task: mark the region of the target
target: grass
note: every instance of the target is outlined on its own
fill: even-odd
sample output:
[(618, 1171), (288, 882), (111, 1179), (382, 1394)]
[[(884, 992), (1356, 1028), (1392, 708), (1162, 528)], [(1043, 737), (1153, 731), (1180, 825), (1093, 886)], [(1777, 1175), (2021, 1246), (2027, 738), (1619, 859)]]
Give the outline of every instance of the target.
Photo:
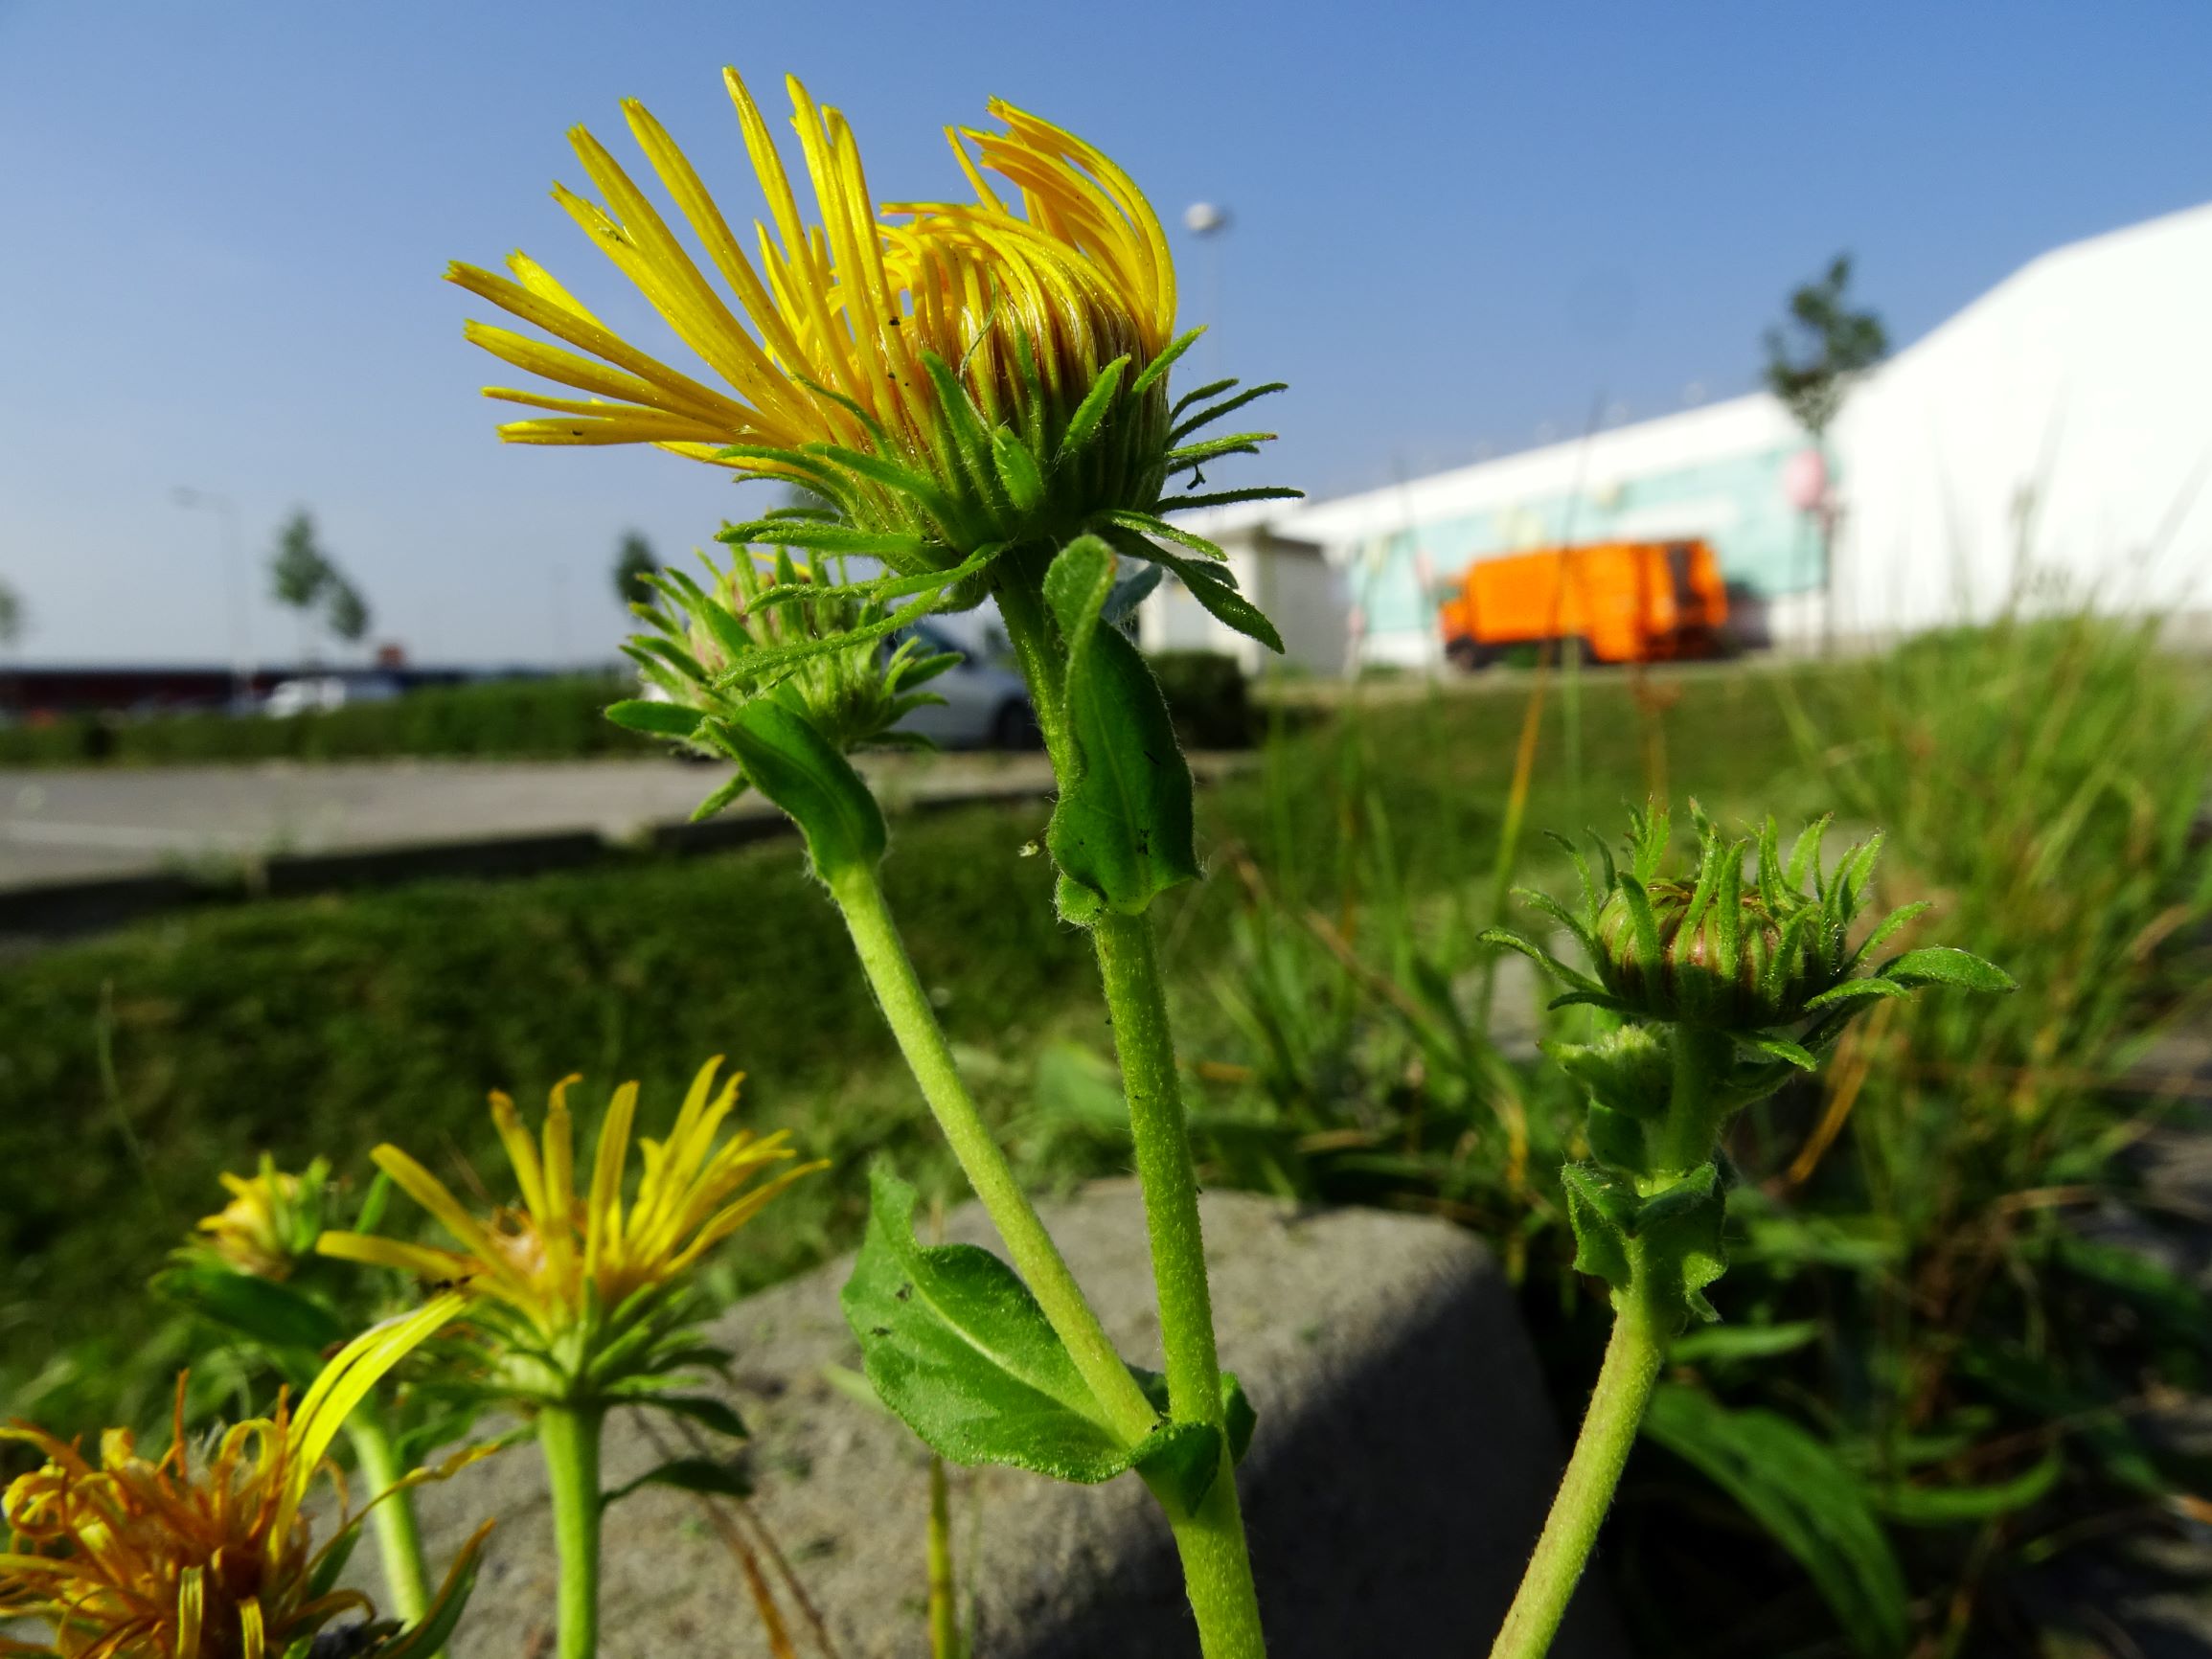
[[(2212, 1362), (2202, 1295), (2099, 1232), (2116, 1217), (2155, 1228), (2122, 1154), (2176, 1107), (2111, 1087), (2162, 1018), (2198, 1009), (2212, 868), (2192, 830), (2212, 761), (2203, 675), (2126, 631), (2076, 621), (1936, 640), (1840, 671), (1553, 680), (1536, 732), (1518, 865), (1540, 881), (1555, 874), (1535, 830), (1620, 824), (1622, 804), (1657, 786), (1727, 818), (1770, 809), (1785, 820), (1828, 807), (1892, 830), (1882, 896), (1937, 899), (1930, 934), (1998, 959), (2024, 987), (1996, 1009), (1934, 999), (1864, 1033), (1824, 1079), (1746, 1116), (1736, 1138), (1726, 1320), (1679, 1350), (1606, 1546), (1646, 1652), (1898, 1656), (2040, 1651), (2052, 1570), (2182, 1510), (2212, 1471), (2135, 1430), (2143, 1404), (2204, 1386)], [(231, 1170), (266, 1148), (291, 1168), (321, 1152), (357, 1181), (376, 1140), (398, 1138), (443, 1170), (496, 1167), (481, 1096), (495, 1085), (529, 1099), (573, 1069), (597, 1092), (635, 1075), (663, 1113), (702, 1057), (722, 1051), (751, 1073), (744, 1111), (834, 1162), (726, 1252), (714, 1287), (726, 1297), (801, 1268), (853, 1240), (870, 1158), (886, 1154), (933, 1195), (956, 1183), (861, 986), (835, 920), (786, 842), (696, 861), (646, 858), (580, 875), (207, 908), (0, 969), (0, 1404), (65, 1430), (151, 1415), (193, 1333), (153, 1314), (141, 1284)], [(1525, 684), (1432, 696), (1394, 684), (1270, 739), (1254, 766), (1201, 798), (1208, 877), (1166, 900), (1164, 925), (1207, 1178), (1452, 1215), (1492, 1236), (1518, 1277), (1564, 1416), (1586, 1395), (1603, 1311), (1573, 1276), (1552, 1190), (1581, 1110), (1547, 1064), (1504, 1061), (1469, 1014), (1484, 996), (1503, 826), (1528, 706)], [(1051, 918), (1040, 806), (960, 809), (900, 824), (886, 882), (981, 1098), (1040, 1183), (1116, 1167), (1118, 1099), (1089, 1059), (1107, 1047), (1085, 942)]]
[[(431, 882), (388, 891), (194, 910), (0, 968), (0, 1388), (8, 1408), (72, 1428), (151, 1410), (185, 1331), (148, 1342), (144, 1281), (194, 1218), (217, 1207), (217, 1174), (269, 1151), (289, 1168), (322, 1152), (356, 1181), (376, 1142), (398, 1139), (437, 1166), (496, 1167), (483, 1096), (497, 1086), (528, 1102), (569, 1071), (586, 1075), (585, 1099), (634, 1076), (666, 1112), (701, 1058), (719, 1051), (746, 1071), (749, 1120), (794, 1128), (805, 1149), (835, 1161), (728, 1253), (718, 1288), (728, 1295), (801, 1269), (857, 1235), (868, 1159), (885, 1153), (928, 1189), (950, 1193), (954, 1177), (863, 988), (838, 922), (787, 842), (696, 860), (653, 859), (501, 884)], [(1010, 1117), (1029, 1109), (1036, 1055), (1057, 1034), (1104, 1042), (1086, 942), (1053, 920), (1039, 807), (969, 808), (901, 822), (885, 876), (925, 982), (942, 994), (949, 1034), (968, 1051), (987, 1106)], [(1256, 773), (1213, 790), (1201, 805), (1207, 847), (1298, 848), (1334, 839), (1353, 773), (1370, 779), (1399, 826), (1409, 880), (1439, 887), (1489, 865), (1524, 706), (1518, 692), (1394, 701), (1278, 738)], [(1724, 803), (1762, 795), (1791, 744), (1780, 702), (1759, 678), (1698, 682), (1665, 714), (1683, 784)], [(1582, 699), (1582, 780), (1543, 773), (1532, 820), (1607, 819), (1641, 788), (1648, 746), (1626, 682), (1592, 680)], [(1193, 1029), (1206, 1030), (1214, 1004), (1202, 989), (1239, 901), (1235, 880), (1220, 875), (1174, 899), (1166, 929)], [(1565, 753), (1568, 704), (1550, 698), (1545, 752)], [(1039, 1178), (1084, 1167), (1036, 1162)]]

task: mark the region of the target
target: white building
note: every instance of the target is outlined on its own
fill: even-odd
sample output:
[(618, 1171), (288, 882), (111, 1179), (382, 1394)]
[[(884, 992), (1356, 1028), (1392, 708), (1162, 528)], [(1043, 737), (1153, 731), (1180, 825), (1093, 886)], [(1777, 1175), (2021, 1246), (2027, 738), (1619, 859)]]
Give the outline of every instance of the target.
[[(2116, 608), (2195, 613), (2212, 602), (2212, 205), (2066, 246), (2038, 259), (1892, 359), (1856, 389), (1828, 439), (1837, 530), (1833, 568), (1824, 580), (1817, 524), (1785, 496), (1783, 471), (1807, 442), (1776, 400), (1761, 393), (1332, 501), (1192, 516), (1193, 527), (1234, 549), (1241, 580), (1266, 609), (1271, 581), (1295, 590), (1300, 662), (1315, 670), (1378, 660), (1423, 667), (1439, 661), (1432, 592), (1474, 560), (1553, 543), (1703, 536), (1714, 544), (1742, 611), (1782, 643), (1821, 632), (1876, 638), (1994, 614), (2014, 601), (2090, 600)], [(1241, 648), (1183, 594), (1162, 592), (1144, 620), (1145, 640)], [(1313, 548), (1336, 580), (1315, 582)], [(1279, 564), (1306, 574), (1270, 577)]]

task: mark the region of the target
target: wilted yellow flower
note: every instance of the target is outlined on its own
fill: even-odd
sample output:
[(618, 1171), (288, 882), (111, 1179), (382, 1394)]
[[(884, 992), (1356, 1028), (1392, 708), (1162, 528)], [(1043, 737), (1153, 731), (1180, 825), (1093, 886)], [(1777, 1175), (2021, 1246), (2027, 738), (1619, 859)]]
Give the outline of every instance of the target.
[(256, 1175), (244, 1178), (225, 1171), (219, 1178), (233, 1197), (219, 1213), (199, 1219), (197, 1230), (209, 1237), (196, 1242), (200, 1250), (238, 1271), (277, 1282), (287, 1278), (298, 1259), (311, 1252), (321, 1228), (324, 1191), (329, 1175), (328, 1161), (317, 1159), (301, 1174), (281, 1172), (264, 1153)]
[[(240, 1422), (224, 1433), (196, 1469), (183, 1421), (181, 1377), (172, 1443), (158, 1461), (142, 1458), (127, 1428), (103, 1433), (97, 1465), (74, 1445), (29, 1425), (0, 1430), (0, 1437), (31, 1444), (47, 1459), (41, 1467), (18, 1477), (5, 1492), (10, 1549), (0, 1556), (0, 1617), (41, 1617), (52, 1625), (51, 1647), (0, 1640), (0, 1653), (60, 1654), (66, 1659), (255, 1659), (281, 1654), (350, 1608), (372, 1618), (375, 1610), (359, 1593), (332, 1589), (340, 1544), (356, 1520), (348, 1518), (319, 1549), (300, 1507), (344, 1420), (393, 1366), (457, 1315), (464, 1299), (449, 1294), (361, 1335), (331, 1361), (292, 1412), (281, 1400), (274, 1418)], [(413, 1630), (374, 1650), (384, 1659), (406, 1659), (438, 1644), (418, 1644), (467, 1581), (482, 1532), (459, 1558), (438, 1603)]]
[(666, 1140), (641, 1139), (642, 1171), (634, 1197), (625, 1202), (624, 1188), (639, 1088), (634, 1081), (616, 1090), (601, 1131), (585, 1191), (577, 1191), (572, 1118), (564, 1097), (576, 1077), (555, 1085), (539, 1143), (534, 1144), (509, 1096), (493, 1093), (491, 1113), (514, 1170), (523, 1203), (479, 1218), (413, 1157), (389, 1143), (375, 1149), (374, 1161), (441, 1223), (461, 1247), (456, 1251), (343, 1231), (325, 1233), (317, 1246), (326, 1255), (410, 1271), (466, 1292), (481, 1324), (488, 1305), (510, 1312), (525, 1328), (533, 1354), (552, 1360), (558, 1375), (538, 1380), (534, 1390), (564, 1398), (585, 1377), (618, 1326), (629, 1329), (655, 1299), (639, 1292), (675, 1291), (703, 1255), (745, 1225), (778, 1192), (822, 1164), (797, 1166), (758, 1186), (755, 1178), (795, 1155), (784, 1131), (763, 1138), (742, 1129), (718, 1146), (717, 1136), (735, 1104), (741, 1073), (715, 1088), (720, 1056), (702, 1066)]

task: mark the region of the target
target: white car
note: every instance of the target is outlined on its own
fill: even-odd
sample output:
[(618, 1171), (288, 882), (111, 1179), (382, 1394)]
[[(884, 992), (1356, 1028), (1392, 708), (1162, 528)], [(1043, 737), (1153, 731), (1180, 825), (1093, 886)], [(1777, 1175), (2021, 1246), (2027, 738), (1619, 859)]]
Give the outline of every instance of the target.
[(331, 712), (353, 703), (382, 702), (400, 696), (402, 687), (389, 676), (370, 674), (350, 676), (331, 675), (287, 679), (274, 686), (262, 705), (263, 715), (284, 719), (309, 713)]
[(1018, 672), (924, 621), (907, 628), (922, 654), (953, 653), (963, 660), (928, 681), (924, 689), (946, 699), (942, 705), (933, 704), (914, 710), (899, 723), (898, 730), (925, 737), (946, 747), (1036, 748), (1041, 740), (1026, 688)]

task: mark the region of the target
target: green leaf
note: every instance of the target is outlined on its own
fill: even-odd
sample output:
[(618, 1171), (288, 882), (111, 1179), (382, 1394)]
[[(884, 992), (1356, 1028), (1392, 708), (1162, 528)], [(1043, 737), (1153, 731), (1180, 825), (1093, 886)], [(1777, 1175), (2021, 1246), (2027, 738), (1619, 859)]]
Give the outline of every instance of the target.
[(1162, 1420), (1130, 1455), (1130, 1463), (1151, 1489), (1175, 1512), (1190, 1514), (1197, 1510), (1220, 1471), (1222, 1432), (1207, 1422)]
[(671, 1460), (603, 1494), (600, 1503), (603, 1511), (626, 1496), (648, 1486), (663, 1486), (701, 1494), (741, 1498), (751, 1496), (752, 1484), (743, 1471), (734, 1464), (707, 1458), (695, 1457)]
[(1514, 950), (1528, 957), (1562, 983), (1571, 987), (1578, 992), (1603, 994), (1603, 987), (1595, 980), (1574, 968), (1534, 942), (1513, 930), (1500, 927), (1484, 929), (1477, 937), (1478, 943)]
[(627, 729), (667, 738), (688, 739), (695, 736), (703, 717), (699, 711), (669, 701), (643, 699), (630, 699), (612, 703), (603, 712), (608, 720)]
[(1217, 543), (1153, 514), (1124, 510), (1111, 510), (1101, 515), (1103, 522), (1138, 536), (1175, 543), (1217, 564), (1226, 560), (1226, 554)]
[(1253, 487), (1220, 491), (1165, 496), (1153, 504), (1152, 511), (1158, 512), (1192, 511), (1266, 500), (1303, 500), (1306, 492), (1300, 489), (1278, 487)]
[(879, 1399), (939, 1454), (963, 1465), (996, 1462), (1087, 1485), (1109, 1479), (1130, 1466), (1133, 1452), (1115, 1433), (1030, 1292), (1009, 1266), (989, 1252), (969, 1245), (919, 1246), (913, 1235), (914, 1190), (879, 1166), (873, 1171), (869, 1227), (840, 1302), (862, 1349), (865, 1374)]
[[(1109, 363), (1100, 373), (1072, 416), (1060, 439), (1055, 458), (1056, 466), (1080, 453), (1096, 434), (1113, 398), (1115, 390), (1130, 360), (1126, 354)], [(1150, 368), (1132, 390), (1132, 396), (1141, 393), (1151, 375)]]
[(1173, 445), (1191, 433), (1263, 397), (1289, 389), (1286, 382), (1270, 382), (1252, 387), (1221, 401), (1208, 406), (1179, 420), (1168, 434), (1168, 443)]
[(1174, 449), (1164, 458), (1169, 472), (1178, 471), (1233, 454), (1260, 454), (1258, 443), (1274, 440), (1276, 433), (1251, 432), (1201, 441)]
[(1100, 624), (1101, 611), (1114, 585), (1115, 558), (1104, 540), (1084, 535), (1063, 549), (1047, 573), (1043, 589), (1067, 643), (1066, 707), (1075, 751), (1074, 777), (1065, 778), (1045, 839), (1060, 874), (1060, 910), (1068, 920), (1083, 924), (1108, 909), (1124, 915), (1142, 914), (1155, 895), (1197, 876), (1191, 780), (1161, 692), (1141, 655), (1122, 634)]
[[(1257, 1421), (1256, 1411), (1236, 1374), (1224, 1370), (1220, 1375), (1224, 1422), (1232, 1465), (1241, 1465), (1246, 1455)], [(1164, 1418), (1169, 1412), (1169, 1389), (1165, 1374), (1133, 1365), (1128, 1367), (1147, 1398)]]
[(1150, 362), (1131, 384), (1130, 393), (1132, 399), (1140, 397), (1168, 374), (1174, 363), (1179, 359), (1205, 330), (1203, 325), (1176, 336), (1160, 353)]
[(2126, 1299), (2175, 1337), (2201, 1351), (2212, 1351), (2212, 1302), (2191, 1278), (2173, 1272), (2144, 1252), (2062, 1231), (2051, 1241), (2052, 1256), (2059, 1266)]
[(802, 716), (773, 700), (757, 699), (712, 722), (713, 733), (741, 762), (750, 783), (799, 824), (816, 873), (827, 882), (850, 871), (874, 870), (888, 845), (885, 824), (874, 796), (844, 756)]
[(158, 1295), (185, 1306), (262, 1345), (315, 1353), (344, 1341), (350, 1330), (329, 1308), (285, 1285), (220, 1266), (192, 1265), (168, 1269), (155, 1276), (151, 1284)]
[(1910, 985), (1880, 976), (1850, 979), (1808, 999), (1803, 1006), (1808, 1011), (1856, 1000), (1905, 996), (1910, 994)]
[(1920, 1487), (1899, 1484), (1876, 1491), (1875, 1500), (1884, 1514), (1902, 1524), (1916, 1526), (1940, 1526), (1979, 1523), (2027, 1508), (2041, 1499), (2052, 1489), (2065, 1466), (2063, 1450), (2054, 1444), (2040, 1461), (2009, 1480), (1973, 1486)]
[(376, 1649), (376, 1659), (430, 1659), (448, 1644), (475, 1587), (482, 1556), (482, 1548), (489, 1532), (488, 1526), (469, 1539), (452, 1564), (433, 1602), (422, 1621)]
[(1649, 1174), (1652, 1166), (1644, 1125), (1635, 1118), (1594, 1102), (1586, 1108), (1585, 1132), (1594, 1160), (1609, 1170), (1639, 1175)]
[(1740, 1039), (1756, 1052), (1808, 1073), (1816, 1071), (1819, 1063), (1816, 1057), (1800, 1044), (1769, 1034), (1764, 1034)]
[(716, 538), (731, 544), (753, 542), (837, 554), (880, 557), (903, 569), (899, 561), (923, 561), (942, 549), (928, 538), (915, 534), (869, 532), (844, 525), (799, 519), (758, 520), (718, 531)]
[(1636, 1215), (1632, 1231), (1641, 1251), (1646, 1293), (1671, 1334), (1678, 1333), (1693, 1317), (1709, 1322), (1720, 1317), (1702, 1292), (1726, 1270), (1727, 1258), (1723, 1240), (1725, 1203), (1716, 1165), (1708, 1163), (1659, 1193), (1646, 1199)]
[(1545, 1053), (1603, 1105), (1635, 1120), (1654, 1120), (1666, 1114), (1673, 1089), (1673, 1057), (1670, 1038), (1652, 1026), (1624, 1026), (1588, 1045), (1550, 1042), (1543, 1045)]
[(1233, 630), (1257, 641), (1278, 654), (1285, 652), (1285, 645), (1270, 619), (1240, 592), (1225, 569), (1181, 557), (1149, 543), (1143, 547), (1143, 557), (1173, 572), (1180, 579), (1193, 599), (1217, 620)]
[(1045, 499), (1045, 484), (1036, 459), (1017, 436), (1009, 429), (1000, 428), (992, 436), (992, 456), (998, 478), (1017, 510), (1025, 513), (1034, 511)]
[(1770, 1325), (1720, 1325), (1689, 1332), (1676, 1339), (1668, 1351), (1669, 1363), (1682, 1365), (1721, 1365), (1744, 1360), (1769, 1358), (1806, 1347), (1818, 1339), (1822, 1326), (1815, 1320)]
[(1882, 978), (1905, 985), (1944, 984), (1985, 992), (2008, 992), (2018, 989), (2018, 983), (2001, 968), (1962, 949), (1939, 946), (1906, 951), (1882, 966), (1879, 972)]
[(750, 786), (749, 781), (741, 769), (706, 797), (692, 812), (689, 821), (693, 823), (704, 822), (718, 815), (735, 802)]
[(1616, 1291), (1626, 1291), (1632, 1272), (1628, 1243), (1629, 1227), (1633, 1216), (1633, 1191), (1627, 1193), (1629, 1202), (1623, 1203), (1623, 1186), (1608, 1171), (1592, 1164), (1569, 1164), (1562, 1170), (1562, 1189), (1567, 1201), (1570, 1225), (1577, 1241), (1574, 1269), (1605, 1280)]
[(1765, 1410), (1729, 1411), (1700, 1390), (1678, 1384), (1661, 1384), (1653, 1396), (1643, 1432), (1720, 1486), (1807, 1570), (1860, 1659), (1897, 1659), (1908, 1639), (1908, 1592), (1895, 1554), (1859, 1482), (1828, 1447), (1786, 1417)]

